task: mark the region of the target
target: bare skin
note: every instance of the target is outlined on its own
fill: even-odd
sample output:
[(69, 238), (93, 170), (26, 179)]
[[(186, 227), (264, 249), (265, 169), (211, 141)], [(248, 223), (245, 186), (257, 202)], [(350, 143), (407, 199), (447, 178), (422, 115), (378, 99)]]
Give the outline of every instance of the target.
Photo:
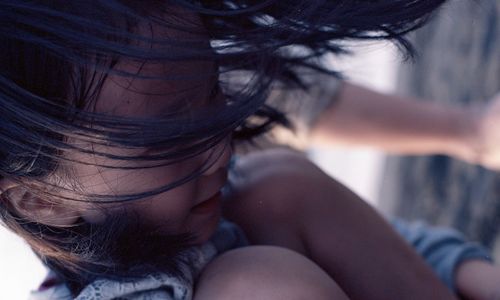
[(224, 216), (242, 226), (253, 245), (274, 245), (294, 250), (308, 257), (321, 267), (335, 280), (351, 299), (455, 299), (422, 260), (391, 228), (376, 212), (350, 191), (326, 175), (301, 155), (283, 150), (273, 150), (262, 153), (250, 155), (241, 160), (236, 169), (239, 175), (236, 181), (234, 196), (224, 207)]
[[(419, 155), (434, 154), (443, 154), (494, 170), (500, 170), (500, 117), (500, 94), (494, 95), (485, 103), (466, 106), (448, 105), (394, 95), (382, 94), (351, 83), (344, 83), (336, 101), (322, 113), (310, 132), (307, 143), (334, 146), (358, 147), (362, 146), (375, 147), (391, 153)], [(481, 300), (500, 299), (500, 266), (483, 261), (466, 261), (456, 269), (456, 284), (459, 294), (465, 299), (477, 299)]]
[(375, 147), (388, 152), (399, 154), (423, 155), (428, 154), (445, 154), (474, 164), (478, 164), (494, 170), (500, 170), (500, 146), (499, 139), (500, 93), (492, 97), (489, 103), (470, 106), (447, 105), (395, 95), (382, 94), (354, 84), (344, 83), (336, 101), (322, 113), (310, 132), (307, 142), (324, 145), (347, 146), (362, 146)]
[[(254, 244), (281, 246), (298, 252), (309, 258), (339, 284), (352, 299), (454, 299), (451, 295), (419, 258), (391, 229), (376, 213), (349, 191), (321, 172), (300, 155), (278, 152), (270, 152), (249, 157), (241, 161), (240, 168), (245, 184), (236, 186), (234, 198), (226, 207), (226, 216), (242, 226)], [(158, 112), (169, 111), (171, 102), (181, 101), (174, 98), (165, 100), (162, 95), (178, 95), (193, 100), (192, 105), (200, 108), (213, 105), (208, 96), (213, 78), (205, 70), (216, 69), (215, 64), (194, 62), (181, 65), (175, 62), (167, 65), (151, 64), (139, 64), (122, 60), (116, 67), (120, 70), (141, 71), (141, 75), (165, 75), (166, 70), (179, 74), (207, 74), (207, 77), (177, 85), (162, 82), (108, 77), (101, 90), (95, 108), (95, 112), (126, 117), (158, 117)], [(135, 211), (149, 225), (164, 225), (166, 232), (192, 232), (198, 234), (200, 244), (210, 237), (218, 221), (218, 211), (199, 213), (196, 207), (214, 196), (225, 182), (225, 172), (230, 154), (222, 143), (211, 150), (223, 152), (222, 158), (198, 178), (180, 187), (130, 205), (126, 208)], [(168, 167), (150, 168), (138, 171), (116, 168), (107, 170), (98, 166), (107, 164), (103, 157), (82, 156), (75, 160), (96, 163), (91, 165), (75, 163), (74, 174), (82, 189), (92, 194), (110, 195), (149, 191), (178, 177), (189, 174), (210, 157), (209, 151), (193, 158)], [(0, 182), (1, 190), (17, 190), (15, 199), (11, 199), (19, 214), (29, 219), (51, 226), (72, 226), (81, 218), (90, 223), (102, 223), (103, 215), (99, 211), (65, 203), (55, 209), (14, 181), (6, 179)], [(272, 253), (268, 252), (260, 257), (265, 263)], [(102, 149), (107, 153), (123, 149)], [(299, 264), (304, 261), (291, 254), (297, 259), (295, 263)], [(316, 276), (321, 272), (312, 272), (311, 276)], [(107, 162), (116, 167), (116, 161)], [(154, 30), (157, 35), (163, 32)], [(177, 34), (169, 31), (164, 34)], [(152, 149), (139, 149), (145, 152)]]
[(471, 260), (465, 262), (458, 267), (456, 273), (456, 283), (459, 293), (463, 299), (478, 300), (496, 300), (500, 299), (500, 267), (496, 266), (484, 261), (475, 260)]
[(205, 268), (195, 288), (195, 300), (252, 300), (256, 299), (263, 300), (305, 300), (309, 299), (324, 300), (349, 300), (340, 288), (321, 268), (305, 257), (293, 251), (279, 247), (265, 246), (251, 246), (230, 251), (219, 256)]

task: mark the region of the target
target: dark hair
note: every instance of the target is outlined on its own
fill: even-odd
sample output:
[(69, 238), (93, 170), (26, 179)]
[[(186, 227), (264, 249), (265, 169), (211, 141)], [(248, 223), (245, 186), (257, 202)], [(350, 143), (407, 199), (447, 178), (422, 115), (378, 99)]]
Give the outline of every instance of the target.
[[(236, 139), (249, 139), (268, 130), (274, 124), (288, 125), (284, 115), (264, 103), (272, 84), (279, 83), (288, 88), (308, 88), (301, 80), (301, 73), (308, 70), (336, 74), (322, 65), (321, 58), (327, 53), (346, 53), (339, 42), (346, 39), (357, 40), (388, 39), (394, 41), (411, 55), (412, 48), (402, 35), (421, 26), (444, 1), (421, 0), (363, 1), (342, 0), (236, 1), (144, 1), (110, 0), (75, 1), (57, 0), (35, 1), (5, 0), (0, 3), (0, 175), (20, 182), (47, 199), (61, 198), (61, 193), (51, 191), (58, 185), (46, 180), (67, 158), (67, 153), (78, 151), (128, 162), (133, 161), (141, 164), (123, 168), (147, 168), (176, 162), (206, 151), (230, 134)], [(82, 222), (70, 228), (55, 228), (22, 218), (9, 206), (8, 201), (0, 201), (3, 223), (27, 240), (41, 259), (69, 283), (74, 293), (98, 276), (134, 276), (149, 269), (138, 266), (154, 266), (175, 270), (175, 254), (189, 244), (189, 236), (160, 237), (154, 232), (147, 236), (122, 233), (123, 229), (134, 227), (122, 218), (111, 217), (105, 225), (92, 225)], [(143, 63), (154, 62), (213, 61), (219, 67), (210, 74), (219, 78), (213, 93), (224, 92), (227, 105), (185, 116), (182, 110), (174, 111), (164, 118), (149, 119), (127, 118), (94, 113), (90, 108), (103, 82), (109, 74), (133, 78), (142, 77), (137, 73), (129, 73), (115, 67), (121, 58)], [(199, 170), (155, 190), (133, 195), (91, 195), (72, 189), (73, 196), (62, 198), (75, 201), (112, 202), (130, 201), (163, 192), (195, 178), (216, 159), (217, 155)], [(68, 142), (69, 138), (115, 147), (130, 148), (162, 148), (158, 155), (122, 156), (80, 148)], [(191, 33), (190, 38), (171, 37), (140, 33), (137, 28), (140, 23), (161, 26)], [(199, 75), (185, 76), (167, 74), (143, 79), (194, 80)], [(186, 12), (200, 15), (203, 26), (184, 16)], [(212, 47), (206, 47), (202, 40), (192, 36), (208, 36)], [(140, 237), (140, 242), (126, 243)], [(108, 238), (112, 234), (118, 238)]]

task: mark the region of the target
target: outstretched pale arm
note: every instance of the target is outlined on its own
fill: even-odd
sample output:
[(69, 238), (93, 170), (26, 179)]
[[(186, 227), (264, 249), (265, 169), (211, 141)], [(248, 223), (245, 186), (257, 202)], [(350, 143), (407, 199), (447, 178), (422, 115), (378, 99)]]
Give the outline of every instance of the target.
[(344, 83), (336, 101), (323, 111), (310, 132), (310, 141), (314, 143), (350, 146), (373, 146), (392, 153), (405, 154), (446, 154), (472, 163), (476, 163), (494, 169), (500, 169), (500, 97), (496, 96), (488, 105), (463, 107), (439, 104), (428, 101), (418, 101), (414, 99), (380, 93), (349, 83)]

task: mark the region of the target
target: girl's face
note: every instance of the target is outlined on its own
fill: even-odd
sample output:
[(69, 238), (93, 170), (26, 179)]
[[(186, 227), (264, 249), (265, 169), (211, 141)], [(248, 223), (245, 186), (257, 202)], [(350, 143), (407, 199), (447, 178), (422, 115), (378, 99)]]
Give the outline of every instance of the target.
[[(231, 151), (228, 139), (202, 154), (175, 164), (153, 168), (137, 169), (113, 169), (95, 166), (96, 165), (130, 166), (131, 162), (124, 162), (87, 154), (78, 154), (77, 160), (92, 163), (88, 165), (78, 164), (71, 169), (84, 193), (104, 195), (117, 195), (132, 194), (149, 191), (179, 179), (198, 169), (209, 159), (219, 158), (210, 168), (199, 177), (169, 191), (140, 200), (104, 206), (111, 213), (120, 208), (139, 216), (141, 224), (161, 229), (163, 232), (171, 234), (190, 233), (194, 234), (198, 243), (206, 241), (214, 231), (220, 218), (220, 191), (227, 179), (227, 168), (231, 155)], [(94, 108), (95, 112), (128, 117), (156, 117), (163, 112), (168, 112), (172, 105), (182, 102), (191, 107), (199, 108), (214, 105), (213, 101), (222, 101), (222, 95), (215, 100), (210, 98), (211, 92), (216, 82), (215, 76), (209, 76), (207, 70), (214, 70), (215, 64), (208, 62), (182, 62), (184, 63), (152, 64), (119, 63), (117, 68), (142, 75), (160, 76), (165, 74), (196, 75), (196, 79), (173, 81), (168, 80), (134, 79), (111, 75), (105, 80)], [(111, 149), (101, 146), (92, 145), (92, 149), (104, 152), (123, 155), (146, 154), (152, 149), (129, 150)], [(90, 222), (102, 222), (106, 215), (95, 209), (85, 209), (82, 217)]]

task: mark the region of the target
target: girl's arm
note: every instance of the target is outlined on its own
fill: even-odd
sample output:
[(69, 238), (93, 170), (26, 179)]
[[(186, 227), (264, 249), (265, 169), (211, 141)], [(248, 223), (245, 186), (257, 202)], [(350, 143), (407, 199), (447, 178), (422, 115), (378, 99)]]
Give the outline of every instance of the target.
[(254, 244), (275, 245), (289, 248), (308, 256), (328, 273), (341, 287), (351, 299), (455, 299), (420, 257), (393, 230), (389, 224), (364, 202), (347, 189), (326, 175), (301, 155), (282, 151), (269, 151), (263, 154), (254, 154), (240, 161), (236, 171), (240, 174), (240, 181), (236, 180), (235, 197), (225, 208), (225, 216), (240, 225)]
[(456, 284), (458, 292), (464, 299), (485, 300), (496, 300), (500, 299), (500, 266), (491, 264), (483, 260), (468, 260), (459, 265), (456, 271)]
[(451, 290), (460, 295), (465, 299), (486, 300), (500, 299), (500, 266), (494, 265), (488, 252), (483, 247), (476, 243), (467, 241), (465, 237), (457, 231), (450, 228), (442, 227), (430, 226), (422, 222), (417, 222), (409, 223), (395, 218), (392, 222), (393, 226), (398, 232), (426, 261), (433, 269), (438, 276)]
[[(477, 163), (493, 169), (500, 169), (500, 95), (488, 105), (463, 107), (440, 104), (393, 95), (383, 94), (349, 83), (343, 83), (342, 87), (332, 102), (319, 116), (310, 130), (310, 141), (315, 143), (354, 146), (373, 146), (389, 152), (401, 154), (443, 154), (453, 156), (471, 163)], [(316, 99), (312, 99), (310, 105), (315, 105)], [(324, 101), (319, 101), (322, 106)]]

